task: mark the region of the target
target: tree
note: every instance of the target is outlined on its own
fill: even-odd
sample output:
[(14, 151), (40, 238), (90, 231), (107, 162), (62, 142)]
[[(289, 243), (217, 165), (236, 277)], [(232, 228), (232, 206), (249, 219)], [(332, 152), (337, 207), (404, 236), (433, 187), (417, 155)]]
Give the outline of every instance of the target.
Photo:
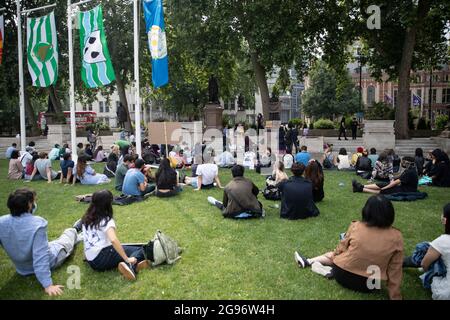
[(332, 119), (337, 115), (348, 114), (352, 114), (359, 111), (359, 97), (347, 73), (342, 72), (338, 73), (321, 60), (317, 60), (313, 65), (309, 73), (310, 87), (305, 92), (303, 98), (303, 109), (307, 115), (317, 118), (327, 118)]
[(366, 24), (369, 14), (365, 10), (373, 3), (369, 0), (356, 2), (347, 0), (346, 5), (353, 14), (351, 23), (346, 17), (342, 16), (340, 20), (346, 20), (347, 29), (343, 33), (347, 35), (347, 40), (361, 39), (365, 47), (364, 53), (375, 77), (380, 79), (383, 72), (387, 72), (391, 80), (398, 79), (399, 85), (398, 105), (396, 109), (396, 136), (400, 139), (405, 139), (409, 137), (408, 126), (408, 114), (410, 103), (409, 91), (411, 70), (415, 70), (433, 67), (447, 58), (446, 53), (447, 44), (444, 34), (447, 22), (450, 18), (450, 5), (449, 1), (429, 0), (421, 0), (381, 1), (377, 3), (381, 9), (381, 29), (368, 29)]

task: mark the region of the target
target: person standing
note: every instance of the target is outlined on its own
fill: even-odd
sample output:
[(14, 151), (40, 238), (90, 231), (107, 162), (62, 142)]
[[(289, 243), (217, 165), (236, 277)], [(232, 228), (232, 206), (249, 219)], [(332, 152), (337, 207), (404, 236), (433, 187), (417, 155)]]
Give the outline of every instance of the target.
[(340, 124), (339, 135), (338, 140), (341, 140), (341, 136), (344, 135), (345, 140), (348, 140), (346, 136), (346, 123), (345, 125), (346, 120), (345, 117), (342, 117)]
[(45, 133), (47, 125), (47, 121), (44, 115), (43, 114), (40, 122), (40, 127), (42, 136), (43, 136), (47, 135)]
[(356, 140), (357, 138), (358, 121), (357, 121), (356, 117), (353, 117), (351, 124), (352, 138), (352, 140)]

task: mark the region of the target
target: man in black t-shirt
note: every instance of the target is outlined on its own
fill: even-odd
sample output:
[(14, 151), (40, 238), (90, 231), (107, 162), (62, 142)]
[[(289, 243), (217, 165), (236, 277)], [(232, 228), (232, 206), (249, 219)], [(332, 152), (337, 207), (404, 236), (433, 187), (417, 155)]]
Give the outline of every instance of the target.
[(417, 192), (418, 182), (419, 180), (415, 164), (414, 158), (410, 157), (404, 157), (402, 161), (402, 167), (405, 169), (399, 178), (391, 181), (390, 183), (386, 183), (382, 182), (377, 184), (363, 185), (359, 183), (355, 180), (352, 181), (353, 188), (353, 192), (363, 192), (377, 194), (389, 194), (405, 192)]

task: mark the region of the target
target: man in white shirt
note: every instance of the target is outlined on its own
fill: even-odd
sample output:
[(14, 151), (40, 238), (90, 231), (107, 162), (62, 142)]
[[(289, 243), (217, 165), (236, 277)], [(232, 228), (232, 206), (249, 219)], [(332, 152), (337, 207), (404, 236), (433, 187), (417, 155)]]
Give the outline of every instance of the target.
[[(220, 180), (218, 174), (218, 166), (212, 162), (214, 158), (211, 158), (210, 163), (201, 164), (197, 168), (196, 175), (197, 173), (197, 187), (196, 192), (202, 189), (209, 189), (214, 187), (214, 181), (220, 189), (222, 188)], [(196, 186), (193, 184), (194, 188)]]

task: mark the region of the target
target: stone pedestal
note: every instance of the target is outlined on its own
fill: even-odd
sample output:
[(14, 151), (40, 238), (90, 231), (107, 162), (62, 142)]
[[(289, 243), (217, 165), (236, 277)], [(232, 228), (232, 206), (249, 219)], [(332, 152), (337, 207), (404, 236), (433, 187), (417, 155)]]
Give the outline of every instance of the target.
[(68, 124), (50, 124), (48, 125), (49, 129), (48, 132), (47, 139), (52, 145), (57, 144), (63, 145), (65, 143), (70, 143), (71, 136), (70, 131), (70, 125)]
[(222, 130), (222, 115), (224, 110), (222, 106), (219, 104), (213, 104), (211, 103), (206, 105), (205, 110), (205, 120), (206, 130), (211, 129), (215, 129)]
[(385, 149), (395, 149), (395, 143), (396, 143), (394, 127), (394, 120), (366, 120), (364, 123), (364, 130), (363, 139), (364, 145), (367, 149), (374, 148), (381, 151)]
[(442, 150), (448, 154), (450, 153), (450, 130), (446, 130), (442, 132), (440, 136), (432, 138), (439, 146)]

